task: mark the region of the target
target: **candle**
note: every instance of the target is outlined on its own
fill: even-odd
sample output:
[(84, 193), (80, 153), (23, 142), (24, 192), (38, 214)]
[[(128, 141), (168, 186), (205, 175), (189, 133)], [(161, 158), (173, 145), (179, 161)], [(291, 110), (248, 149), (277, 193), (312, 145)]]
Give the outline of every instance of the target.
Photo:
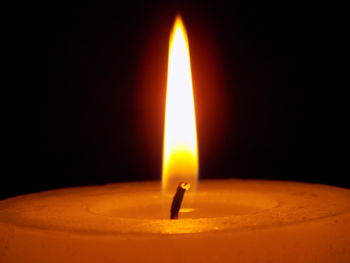
[(180, 213), (180, 220), (165, 219), (162, 210), (162, 197), (159, 185), (153, 182), (114, 184), (104, 186), (71, 188), (31, 194), (8, 199), (0, 202), (0, 262), (102, 262), (106, 263), (113, 262), (348, 262), (350, 255), (350, 190), (329, 186), (290, 182), (239, 180), (231, 180), (202, 181), (192, 208), (192, 212)]
[[(198, 148), (188, 40), (182, 20), (177, 16), (170, 40), (162, 179), (161, 187), (154, 182), (110, 184), (103, 186), (77, 187), (24, 195), (0, 201), (0, 262), (102, 262), (106, 263), (113, 262), (348, 262), (350, 258), (350, 190), (329, 186), (290, 182), (242, 180), (221, 180), (203, 181), (197, 188), (198, 166)], [(174, 192), (182, 181), (183, 188), (170, 205)], [(185, 202), (180, 210), (182, 198)]]

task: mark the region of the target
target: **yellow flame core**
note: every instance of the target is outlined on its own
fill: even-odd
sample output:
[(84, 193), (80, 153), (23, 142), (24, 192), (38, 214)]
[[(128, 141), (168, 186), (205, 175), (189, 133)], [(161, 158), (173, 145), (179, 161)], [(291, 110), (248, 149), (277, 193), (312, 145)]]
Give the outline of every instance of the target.
[(162, 184), (163, 192), (173, 194), (180, 181), (185, 181), (191, 183), (192, 187), (196, 185), (198, 173), (198, 160), (197, 139), (194, 100), (192, 85), (192, 81), (188, 40), (186, 30), (180, 16), (177, 16), (170, 36), (168, 63), (167, 88), (166, 101), (164, 140), (163, 151)]

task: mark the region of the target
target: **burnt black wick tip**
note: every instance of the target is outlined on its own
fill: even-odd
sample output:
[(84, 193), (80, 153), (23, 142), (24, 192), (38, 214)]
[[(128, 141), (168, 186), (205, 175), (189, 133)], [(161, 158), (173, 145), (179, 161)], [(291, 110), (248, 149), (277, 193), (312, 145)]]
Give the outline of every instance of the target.
[(181, 206), (185, 191), (189, 189), (190, 188), (190, 184), (181, 182), (178, 186), (172, 202), (170, 213), (170, 219), (178, 219), (178, 216)]

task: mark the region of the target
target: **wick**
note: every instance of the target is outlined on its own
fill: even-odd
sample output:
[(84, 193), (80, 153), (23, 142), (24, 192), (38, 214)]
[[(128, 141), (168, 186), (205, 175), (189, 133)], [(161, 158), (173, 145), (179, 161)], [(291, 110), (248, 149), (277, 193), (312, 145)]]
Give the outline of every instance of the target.
[(185, 191), (189, 189), (190, 188), (190, 184), (188, 183), (180, 182), (178, 186), (172, 202), (170, 213), (170, 219), (178, 219), (179, 209), (180, 211), (181, 206)]

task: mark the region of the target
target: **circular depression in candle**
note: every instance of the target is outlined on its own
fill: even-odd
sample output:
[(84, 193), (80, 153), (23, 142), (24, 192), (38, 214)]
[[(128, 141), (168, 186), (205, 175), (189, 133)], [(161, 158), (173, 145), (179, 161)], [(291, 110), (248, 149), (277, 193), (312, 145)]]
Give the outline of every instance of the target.
[[(274, 207), (278, 205), (278, 202), (264, 195), (247, 192), (237, 191), (233, 194), (232, 192), (226, 191), (219, 192), (214, 190), (208, 190), (203, 193), (200, 190), (193, 198), (190, 208), (185, 208), (180, 210), (179, 219), (185, 219), (214, 218), (236, 216), (242, 215), (255, 214)], [(136, 199), (131, 203), (129, 202), (130, 198), (129, 194), (119, 196), (119, 201), (112, 206), (103, 200), (95, 202), (90, 206), (89, 211), (95, 214), (117, 218), (132, 219), (169, 219), (171, 200), (168, 198), (166, 202), (161, 195), (149, 193), (143, 195), (142, 199)]]

